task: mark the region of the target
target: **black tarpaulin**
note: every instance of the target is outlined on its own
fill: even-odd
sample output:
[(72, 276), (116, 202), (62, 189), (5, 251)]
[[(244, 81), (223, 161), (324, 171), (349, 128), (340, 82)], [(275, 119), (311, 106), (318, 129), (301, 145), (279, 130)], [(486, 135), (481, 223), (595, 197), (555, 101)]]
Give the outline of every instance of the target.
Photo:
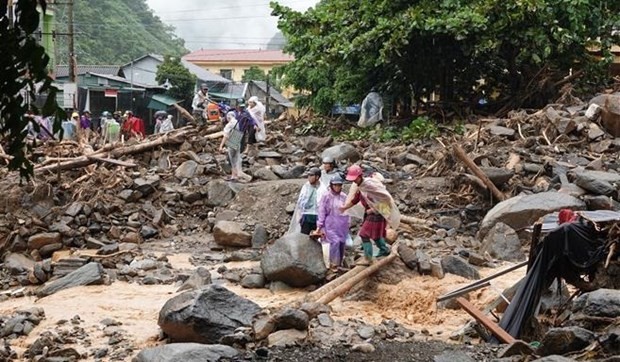
[(523, 327), (534, 314), (539, 303), (542, 292), (550, 286), (554, 279), (561, 278), (574, 285), (580, 283), (582, 274), (593, 274), (596, 264), (605, 257), (605, 239), (601, 232), (597, 231), (593, 224), (581, 219), (577, 221), (561, 225), (547, 234), (538, 248), (535, 260), (499, 323), (500, 327), (507, 331), (512, 337), (519, 338)]

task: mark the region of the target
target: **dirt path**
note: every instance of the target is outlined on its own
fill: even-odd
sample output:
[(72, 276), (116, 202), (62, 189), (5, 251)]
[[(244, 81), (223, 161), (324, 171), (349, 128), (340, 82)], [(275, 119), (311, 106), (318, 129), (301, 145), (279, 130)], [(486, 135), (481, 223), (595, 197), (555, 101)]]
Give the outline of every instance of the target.
[[(19, 309), (39, 307), (44, 309), (46, 317), (29, 336), (16, 339), (12, 345), (20, 354), (44, 331), (71, 327), (71, 323), (58, 327), (59, 320), (69, 321), (77, 315), (81, 321), (78, 325), (85, 330), (88, 340), (80, 340), (74, 346), (80, 353), (86, 353), (96, 348), (105, 348), (110, 343), (101, 321), (107, 318), (121, 322), (120, 328), (136, 353), (143, 348), (157, 344), (159, 333), (157, 322), (159, 311), (165, 302), (174, 296), (178, 287), (173, 285), (139, 285), (116, 281), (110, 285), (88, 286), (68, 289), (39, 300), (32, 297), (13, 299), (0, 303), (0, 313), (8, 315)], [(434, 340), (448, 342), (451, 333), (461, 328), (471, 317), (461, 310), (437, 309), (435, 302), (435, 297), (471, 282), (458, 276), (448, 275), (442, 280), (427, 276), (418, 276), (404, 280), (396, 285), (379, 285), (376, 300), (368, 301), (349, 301), (339, 298), (330, 304), (333, 310), (332, 317), (337, 320), (359, 319), (371, 324), (379, 324), (384, 320), (391, 319), (417, 332), (424, 331), (421, 335)], [(275, 294), (267, 289), (245, 289), (236, 285), (231, 285), (218, 278), (216, 267), (211, 266), (214, 282), (223, 284), (232, 291), (257, 303), (262, 307), (277, 307), (302, 299), (307, 292), (303, 290), (293, 290)], [(493, 289), (501, 290), (517, 281), (524, 274), (522, 269), (492, 281), (493, 288), (488, 288), (472, 293), (472, 302), (481, 307), (498, 295)], [(167, 257), (175, 269), (194, 269), (189, 260), (191, 254), (178, 254)], [(228, 269), (256, 267), (259, 262), (234, 262), (225, 264)], [(499, 269), (480, 269), (483, 276), (495, 273)]]

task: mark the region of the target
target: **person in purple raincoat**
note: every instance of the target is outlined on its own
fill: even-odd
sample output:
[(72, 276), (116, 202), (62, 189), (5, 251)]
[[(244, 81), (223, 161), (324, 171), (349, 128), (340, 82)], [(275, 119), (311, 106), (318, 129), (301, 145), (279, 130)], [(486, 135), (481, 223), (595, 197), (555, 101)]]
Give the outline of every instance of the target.
[(335, 270), (342, 265), (347, 238), (349, 234), (349, 224), (350, 220), (349, 216), (340, 212), (340, 208), (346, 203), (347, 195), (342, 192), (343, 183), (344, 181), (340, 175), (336, 175), (331, 178), (330, 182), (329, 191), (324, 194), (319, 202), (318, 212), (317, 229), (316, 234), (321, 235), (324, 241), (330, 244), (329, 253), (330, 269)]

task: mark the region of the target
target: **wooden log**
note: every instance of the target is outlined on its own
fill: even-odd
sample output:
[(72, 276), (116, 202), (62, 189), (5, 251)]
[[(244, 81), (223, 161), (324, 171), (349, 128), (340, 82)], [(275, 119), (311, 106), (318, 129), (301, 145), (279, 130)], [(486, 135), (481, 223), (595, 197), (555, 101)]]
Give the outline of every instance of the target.
[[(182, 143), (184, 140), (183, 136), (190, 132), (188, 131), (178, 133), (171, 132), (163, 135), (151, 141), (144, 142), (128, 146), (119, 147), (109, 150), (108, 157), (118, 158), (122, 156), (143, 152), (162, 145), (169, 144)], [(99, 156), (107, 151), (98, 150), (100, 151), (84, 156), (77, 157), (70, 161), (66, 161), (34, 169), (38, 172), (43, 172), (47, 171), (52, 172), (77, 168), (86, 166), (96, 162), (99, 160), (91, 156)]]
[(392, 246), (390, 255), (377, 261), (368, 267), (364, 266), (357, 266), (345, 274), (316, 290), (306, 295), (304, 299), (306, 301), (315, 301), (319, 303), (327, 304), (336, 298), (342, 295), (364, 279), (377, 271), (382, 267), (389, 264), (398, 256), (397, 250), (399, 242), (392, 245)]
[(93, 160), (112, 164), (117, 166), (128, 167), (137, 167), (137, 164), (132, 163), (118, 160), (91, 155), (87, 155), (86, 157)]
[(499, 201), (504, 201), (506, 198), (504, 194), (496, 188), (496, 187), (481, 169), (468, 157), (463, 149), (457, 144), (453, 144), (453, 150), (456, 156), (463, 161), (470, 170), (479, 178), (480, 178), (487, 187), (492, 193), (495, 198)]
[(305, 296), (304, 300), (308, 302), (315, 301), (334, 289), (340, 285), (353, 277), (357, 275), (367, 267), (363, 266), (355, 266), (355, 267), (336, 279), (313, 291), (309, 293)]
[(196, 124), (197, 122), (195, 118), (193, 117), (191, 113), (186, 110), (186, 109), (175, 103), (173, 105), (181, 115), (184, 118), (190, 121), (191, 123)]
[(472, 304), (468, 301), (462, 297), (458, 297), (456, 300), (463, 309), (483, 325), (494, 335), (498, 338), (501, 342), (510, 344), (515, 342), (515, 338), (513, 337), (495, 323), (489, 319), (484, 315)]

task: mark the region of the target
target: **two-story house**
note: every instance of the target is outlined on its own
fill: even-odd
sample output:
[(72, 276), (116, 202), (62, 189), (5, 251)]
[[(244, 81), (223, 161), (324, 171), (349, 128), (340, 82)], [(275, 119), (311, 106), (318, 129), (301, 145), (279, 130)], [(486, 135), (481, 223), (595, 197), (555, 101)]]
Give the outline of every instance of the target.
[(236, 82), (241, 81), (245, 71), (250, 69), (253, 66), (257, 66), (266, 73), (270, 72), (274, 67), (289, 63), (294, 59), (292, 55), (286, 54), (281, 50), (216, 49), (202, 49), (189, 53), (182, 58), (211, 72)]

